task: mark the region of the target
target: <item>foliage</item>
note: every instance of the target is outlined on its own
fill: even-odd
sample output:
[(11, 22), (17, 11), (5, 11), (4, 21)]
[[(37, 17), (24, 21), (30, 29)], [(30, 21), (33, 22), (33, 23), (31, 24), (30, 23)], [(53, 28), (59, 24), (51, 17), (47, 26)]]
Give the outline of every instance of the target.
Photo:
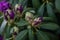
[[(55, 13), (58, 12), (60, 13), (60, 3), (59, 5), (60, 0), (17, 0), (19, 1), (15, 0), (7, 0), (11, 5), (11, 10), (9, 7), (5, 10), (2, 11), (4, 11), (8, 10), (6, 13), (1, 11), (2, 7), (0, 5), (0, 36), (1, 34), (0, 39), (2, 40), (1, 37), (2, 35), (3, 37), (3, 39), (6, 40), (60, 40), (58, 38), (58, 34), (60, 34), (60, 28), (58, 24), (57, 17)], [(10, 13), (9, 15), (9, 16), (6, 15), (8, 19), (5, 18), (5, 15), (8, 11)], [(13, 15), (13, 19), (9, 17), (11, 17), (11, 15), (10, 14), (12, 14)], [(8, 6), (7, 3), (6, 6)], [(10, 12), (14, 11), (13, 12), (13, 13)], [(1, 0), (0, 3), (1, 5)], [(13, 14), (14, 12), (14, 15)]]

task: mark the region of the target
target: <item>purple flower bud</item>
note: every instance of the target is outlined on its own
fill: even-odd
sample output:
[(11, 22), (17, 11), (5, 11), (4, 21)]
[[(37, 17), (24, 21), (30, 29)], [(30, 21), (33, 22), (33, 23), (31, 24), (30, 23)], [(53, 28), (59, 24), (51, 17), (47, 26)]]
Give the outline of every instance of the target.
[(39, 17), (39, 20), (43, 21), (43, 17)]
[(42, 23), (43, 20), (43, 17), (38, 17), (39, 21), (40, 19)]
[(11, 9), (11, 4), (9, 2), (5, 1), (1, 1), (0, 4), (0, 11), (4, 12), (4, 10)]
[[(15, 14), (13, 13), (15, 12), (9, 9), (7, 9), (4, 13), (5, 18), (6, 20), (10, 19), (14, 19)], [(8, 19), (8, 17), (9, 17), (9, 18)]]
[(3, 40), (3, 36), (1, 34), (0, 36), (0, 40)]
[(41, 22), (34, 22), (34, 25), (37, 25)]
[(35, 25), (33, 26), (38, 25), (42, 22), (43, 18), (42, 17), (38, 17), (37, 19), (36, 17), (32, 23), (32, 25)]
[(22, 13), (23, 9), (22, 4), (19, 9), (18, 7), (17, 10), (21, 11), (19, 12)]
[(20, 12), (21, 14), (23, 11), (23, 6), (18, 4), (15, 5), (15, 10)]
[(14, 12), (12, 10), (10, 15), (9, 13), (10, 19), (14, 19)]

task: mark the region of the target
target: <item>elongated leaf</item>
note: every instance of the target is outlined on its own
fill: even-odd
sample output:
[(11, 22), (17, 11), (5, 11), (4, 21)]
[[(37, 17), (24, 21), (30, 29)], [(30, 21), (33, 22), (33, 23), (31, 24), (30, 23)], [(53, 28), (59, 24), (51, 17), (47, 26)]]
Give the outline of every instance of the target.
[(19, 2), (17, 3), (22, 4), (23, 0), (19, 0)]
[(50, 17), (43, 17), (44, 22), (45, 21), (56, 22), (56, 20), (54, 18)]
[(57, 31), (57, 34), (60, 34), (60, 27)]
[(34, 37), (33, 32), (31, 28), (28, 29), (29, 35), (29, 40), (34, 40)]
[(4, 30), (7, 23), (7, 22), (8, 21), (4, 20), (1, 25), (0, 29), (0, 33), (2, 33)]
[(12, 5), (14, 2), (14, 0), (9, 0), (9, 1)]
[(17, 1), (18, 0), (14, 1), (16, 2), (17, 5), (19, 2), (19, 0)]
[(45, 32), (48, 36), (50, 39), (51, 40), (59, 40), (57, 39), (58, 37), (57, 36), (49, 32)]
[(16, 1), (18, 0), (14, 0), (13, 6), (14, 5), (15, 6), (19, 1), (20, 0)]
[(32, 0), (33, 7), (35, 8), (39, 8), (40, 7), (40, 3), (39, 0)]
[[(9, 26), (7, 26), (6, 29), (6, 38), (9, 38), (10, 36), (10, 31), (11, 27)], [(9, 35), (9, 36), (8, 37), (8, 35)]]
[(0, 19), (4, 17), (2, 16), (0, 16)]
[(31, 12), (32, 10), (36, 11), (35, 10), (34, 8), (27, 8), (23, 11), (24, 15), (26, 12)]
[(42, 26), (40, 27), (51, 30), (55, 30), (59, 28), (59, 26), (57, 24), (53, 23), (45, 23), (40, 25)]
[(15, 6), (15, 4), (16, 4), (20, 1), (18, 0), (19, 1), (15, 0), (9, 0), (9, 2), (13, 5), (11, 6)]
[(10, 34), (11, 34), (15, 31), (14, 30), (12, 27), (10, 30)]
[(3, 13), (1, 11), (0, 14), (0, 19), (4, 17)]
[(40, 7), (37, 12), (38, 14), (38, 16), (43, 16), (44, 11), (44, 7), (45, 3), (43, 3)]
[(55, 0), (55, 5), (57, 10), (60, 12), (60, 0)]
[(0, 25), (1, 27), (1, 23), (3, 22), (3, 16), (0, 16)]
[(47, 12), (49, 17), (55, 17), (54, 11), (53, 10), (50, 4), (48, 2), (47, 4)]
[(53, 18), (51, 17), (43, 17), (44, 20), (53, 20)]
[(48, 36), (43, 32), (42, 31), (38, 31), (36, 32), (37, 38), (39, 40), (49, 40)]
[(27, 22), (25, 20), (21, 19), (20, 22), (16, 23), (18, 27), (19, 26), (23, 26), (27, 25)]
[(27, 1), (29, 0), (24, 0), (20, 3), (23, 5), (24, 8), (27, 4)]
[(26, 35), (28, 31), (26, 30), (22, 31), (17, 35), (18, 36), (14, 39), (17, 40), (22, 40)]

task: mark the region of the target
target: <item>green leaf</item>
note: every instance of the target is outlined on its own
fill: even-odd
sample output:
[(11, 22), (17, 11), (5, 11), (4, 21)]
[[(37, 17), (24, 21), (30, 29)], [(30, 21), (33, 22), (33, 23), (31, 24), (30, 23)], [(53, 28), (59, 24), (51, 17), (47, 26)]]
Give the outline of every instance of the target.
[(17, 0), (14, 2), (18, 3), (20, 1), (18, 0), (17, 2)]
[[(11, 26), (7, 26), (6, 29), (6, 38), (9, 38), (10, 36), (10, 32)], [(9, 36), (8, 37), (8, 35), (9, 35)]]
[(56, 9), (60, 12), (60, 0), (55, 0), (55, 5)]
[(28, 8), (24, 9), (23, 13), (25, 14), (27, 12), (31, 12), (31, 10), (34, 10), (35, 12), (34, 8)]
[(25, 4), (26, 6), (27, 0), (19, 0), (18, 3), (22, 5), (23, 5), (24, 8)]
[(21, 19), (19, 23), (18, 21), (16, 24), (18, 26), (24, 26), (28, 24), (25, 20)]
[(1, 25), (0, 28), (0, 34), (3, 32), (6, 26), (7, 22), (8, 21), (4, 20)]
[(46, 21), (51, 21), (49, 22), (53, 21), (51, 22), (56, 22), (56, 20), (54, 18), (50, 17), (43, 17), (43, 20)]
[(16, 37), (15, 40), (18, 40), (16, 39), (20, 40), (24, 39), (24, 38), (26, 35), (28, 31), (26, 30), (21, 31)]
[(4, 17), (2, 16), (0, 16), (0, 26), (2, 22)]
[(21, 4), (23, 5), (23, 9), (26, 5), (27, 7), (27, 1), (29, 0), (22, 0)]
[(18, 4), (19, 3), (20, 4), (24, 1), (26, 0), (19, 0)]
[(57, 31), (57, 34), (60, 34), (60, 27)]
[(18, 0), (9, 0), (9, 2), (13, 5), (11, 6), (15, 6), (19, 1), (20, 0), (16, 1)]
[(48, 3), (47, 4), (47, 12), (49, 17), (55, 17), (55, 15), (51, 5)]
[(45, 3), (43, 3), (40, 7), (37, 12), (38, 14), (36, 15), (40, 16), (43, 16), (44, 11), (44, 7)]
[(53, 18), (51, 17), (43, 17), (44, 20), (53, 20)]
[(57, 24), (53, 23), (44, 23), (40, 25), (41, 27), (42, 28), (51, 30), (55, 30), (59, 28), (59, 26)]
[(10, 30), (10, 34), (11, 34), (15, 31), (14, 30), (12, 27)]
[(2, 12), (0, 12), (0, 18), (4, 16)]
[(13, 6), (14, 5), (15, 6), (19, 1), (20, 0), (16, 1), (18, 0), (14, 0)]
[(0, 19), (4, 17), (5, 16), (0, 16)]
[(9, 1), (12, 5), (14, 2), (14, 0), (9, 0)]
[(39, 0), (32, 0), (33, 7), (35, 8), (39, 8), (40, 7), (40, 3)]
[(49, 32), (45, 32), (48, 36), (50, 39), (51, 40), (59, 40), (57, 39), (58, 37), (56, 35)]
[(34, 37), (33, 32), (31, 28), (28, 29), (29, 35), (29, 40), (34, 40)]
[(49, 40), (48, 36), (43, 32), (38, 30), (36, 33), (37, 37), (38, 40)]

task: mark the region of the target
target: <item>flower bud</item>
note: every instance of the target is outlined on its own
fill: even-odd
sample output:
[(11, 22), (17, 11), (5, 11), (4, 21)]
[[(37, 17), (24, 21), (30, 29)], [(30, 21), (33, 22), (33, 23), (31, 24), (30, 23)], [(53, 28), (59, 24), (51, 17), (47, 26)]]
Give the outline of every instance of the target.
[(19, 28), (15, 26), (15, 27), (12, 28), (10, 32), (11, 34), (16, 35), (17, 35), (18, 31), (19, 33)]
[(13, 11), (9, 9), (7, 9), (4, 13), (5, 18), (6, 20), (10, 19), (14, 19), (14, 15), (15, 17), (14, 12), (15, 11)]
[(26, 12), (25, 17), (25, 18), (28, 22), (32, 22), (33, 18), (33, 14), (29, 12)]
[(19, 31), (19, 28), (15, 26), (10, 30), (10, 35), (11, 33), (12, 37), (8, 39), (12, 40), (15, 40), (15, 38), (17, 35)]
[(43, 18), (42, 17), (38, 17), (37, 19), (36, 17), (32, 23), (32, 26), (37, 26), (42, 22)]
[(23, 6), (18, 4), (15, 5), (15, 10), (17, 14), (17, 16), (22, 16), (23, 8)]
[(5, 1), (1, 1), (0, 4), (0, 11), (4, 12), (5, 10), (10, 9), (11, 9), (11, 4), (9, 2)]
[(0, 40), (3, 40), (3, 36), (1, 34), (0, 36)]
[(18, 33), (19, 32), (19, 28), (18, 27), (14, 27), (14, 32)]
[(5, 20), (7, 20), (9, 24), (12, 24), (14, 21), (14, 15), (15, 17), (14, 11), (13, 11), (9, 9), (8, 9), (4, 12), (4, 16)]

